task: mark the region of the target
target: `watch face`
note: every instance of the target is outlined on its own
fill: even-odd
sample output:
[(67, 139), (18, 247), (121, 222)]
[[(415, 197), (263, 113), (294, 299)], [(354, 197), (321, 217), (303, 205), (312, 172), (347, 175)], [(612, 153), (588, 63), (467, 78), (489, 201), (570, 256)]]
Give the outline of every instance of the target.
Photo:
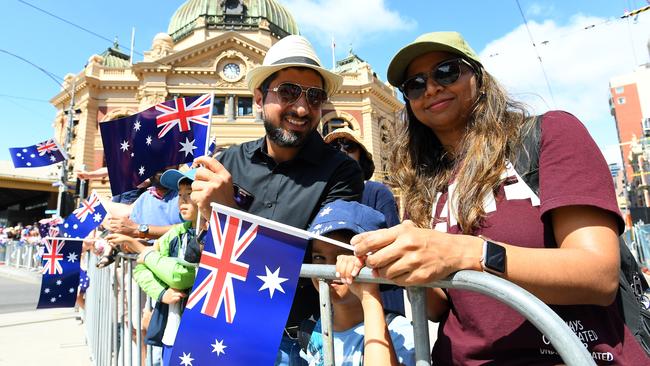
[(236, 79), (240, 74), (240, 66), (237, 64), (233, 63), (229, 63), (224, 66), (223, 71), (224, 76), (229, 79)]

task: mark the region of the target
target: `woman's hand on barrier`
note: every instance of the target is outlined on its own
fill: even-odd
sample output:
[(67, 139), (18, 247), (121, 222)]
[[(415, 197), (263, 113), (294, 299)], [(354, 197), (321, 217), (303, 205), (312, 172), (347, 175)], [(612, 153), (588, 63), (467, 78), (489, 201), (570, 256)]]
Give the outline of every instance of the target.
[(165, 292), (162, 297), (161, 301), (166, 304), (174, 304), (180, 302), (182, 298), (186, 297), (187, 295), (182, 291), (176, 289), (170, 288), (165, 291)]
[(405, 286), (424, 284), (444, 278), (456, 271), (463, 269), (480, 269), (480, 261), (483, 240), (477, 237), (462, 235), (453, 235), (439, 232), (434, 230), (418, 228), (412, 222), (407, 220), (401, 224), (388, 229), (384, 229), (360, 234), (352, 238), (350, 243), (355, 246), (355, 256), (366, 256), (366, 266), (373, 269), (375, 276), (385, 278)]

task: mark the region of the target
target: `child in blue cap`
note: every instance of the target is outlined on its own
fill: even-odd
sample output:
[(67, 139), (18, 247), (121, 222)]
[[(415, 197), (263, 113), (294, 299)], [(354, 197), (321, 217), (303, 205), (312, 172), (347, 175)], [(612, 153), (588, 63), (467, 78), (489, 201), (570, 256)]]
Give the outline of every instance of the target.
[[(333, 312), (333, 329), (335, 365), (355, 366), (360, 365), (415, 365), (413, 332), (411, 322), (401, 315), (391, 314), (385, 316), (378, 284), (338, 280), (330, 282), (330, 294)], [(386, 227), (385, 218), (380, 212), (359, 203), (337, 200), (322, 208), (310, 226), (309, 231), (348, 244), (353, 235)], [(313, 239), (311, 260), (313, 264), (336, 264), (337, 273), (349, 273), (350, 269), (358, 265), (358, 259), (352, 255), (352, 251), (317, 239)], [(316, 324), (302, 356), (312, 366), (323, 365), (323, 344), (320, 319)], [(317, 279), (312, 279), (314, 285), (318, 291)]]
[(189, 198), (192, 192), (191, 185), (195, 177), (196, 168), (185, 172), (173, 169), (164, 172), (160, 179), (161, 184), (168, 189), (178, 191), (178, 202), (182, 223), (175, 225), (155, 242), (154, 246), (146, 246), (134, 238), (119, 234), (111, 234), (105, 239), (114, 244), (120, 244), (124, 251), (138, 253), (137, 265), (133, 272), (133, 278), (138, 284), (156, 303), (145, 338), (147, 344), (163, 347), (163, 366), (170, 365), (171, 352), (179, 325), (182, 311), (185, 306), (187, 293), (192, 287), (196, 274), (196, 269), (202, 250), (196, 239), (195, 225), (197, 220), (198, 208)]

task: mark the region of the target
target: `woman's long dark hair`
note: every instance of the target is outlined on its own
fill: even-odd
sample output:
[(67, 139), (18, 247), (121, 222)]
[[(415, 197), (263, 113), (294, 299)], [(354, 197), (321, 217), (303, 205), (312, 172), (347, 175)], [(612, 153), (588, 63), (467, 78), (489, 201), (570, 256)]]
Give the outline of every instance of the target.
[(391, 177), (392, 183), (401, 188), (403, 200), (408, 217), (420, 227), (431, 227), (432, 207), (437, 193), (446, 191), (452, 180), (456, 183), (454, 197), (448, 197), (449, 207), (454, 214), (463, 233), (469, 234), (474, 232), (481, 224), (486, 215), (483, 206), (483, 198), (490, 192), (495, 192), (499, 186), (506, 159), (512, 160), (519, 142), (519, 130), (528, 116), (524, 105), (509, 98), (505, 91), (492, 76), (483, 69), (478, 75), (477, 85), (479, 85), (478, 98), (467, 117), (466, 132), (455, 152), (447, 152), (433, 131), (416, 119), (408, 101), (402, 115), (402, 120), (394, 125), (390, 163), (392, 172)]

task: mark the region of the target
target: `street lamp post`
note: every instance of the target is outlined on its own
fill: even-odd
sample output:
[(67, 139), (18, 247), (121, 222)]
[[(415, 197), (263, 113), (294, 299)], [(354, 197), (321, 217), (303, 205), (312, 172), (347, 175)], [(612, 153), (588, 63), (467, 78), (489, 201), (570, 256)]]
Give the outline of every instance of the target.
[[(68, 113), (68, 123), (66, 128), (65, 141), (63, 148), (69, 158), (70, 154), (69, 153), (71, 146), (72, 135), (74, 126), (75, 108), (74, 109), (75, 99), (75, 84), (77, 80), (73, 79), (71, 87), (71, 98)], [(57, 216), (61, 216), (61, 211), (63, 203), (63, 196), (67, 189), (67, 185), (68, 165), (67, 161), (64, 161), (61, 167), (59, 181), (58, 183), (59, 189), (57, 201)]]

